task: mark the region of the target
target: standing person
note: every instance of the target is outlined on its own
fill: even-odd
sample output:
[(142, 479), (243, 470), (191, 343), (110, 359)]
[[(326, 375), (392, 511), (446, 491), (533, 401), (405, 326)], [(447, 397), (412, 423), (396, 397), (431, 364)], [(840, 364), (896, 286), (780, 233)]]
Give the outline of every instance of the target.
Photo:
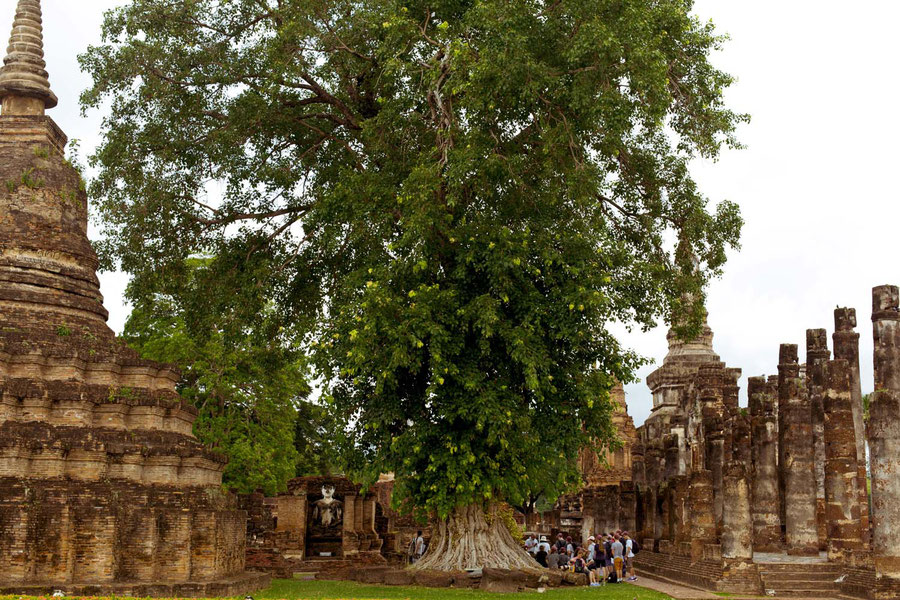
[(557, 539), (555, 543), (557, 550), (562, 550), (565, 546), (565, 540), (563, 535), (560, 531), (560, 533), (558, 533)]
[(634, 570), (634, 542), (630, 537), (629, 533), (626, 531), (623, 535), (625, 542), (625, 566), (628, 577), (627, 581), (636, 581), (637, 579)]
[(408, 550), (409, 560), (410, 564), (415, 564), (424, 553), (425, 551), (425, 544), (424, 539), (422, 536), (422, 531), (418, 531), (416, 535), (411, 542)]
[(623, 579), (624, 553), (624, 546), (618, 538), (614, 538), (614, 541), (611, 546), (612, 550), (614, 567), (617, 581), (622, 583)]
[(416, 537), (413, 537), (410, 542), (407, 552), (407, 560), (410, 565), (414, 564), (416, 560)]
[(604, 575), (605, 579), (609, 577), (613, 571), (612, 539), (611, 534), (604, 534), (604, 544), (605, 562)]
[(564, 543), (565, 545), (566, 550), (568, 554), (573, 555), (575, 551), (574, 545), (573, 544), (571, 536), (567, 537)]
[(598, 573), (597, 569), (598, 565), (598, 546), (595, 542), (595, 537), (591, 535), (588, 539), (588, 548), (586, 560), (589, 577), (589, 582), (592, 584), (598, 583)]
[(527, 539), (525, 541), (525, 549), (533, 555), (536, 551), (537, 540), (535, 538), (533, 534), (529, 534)]
[(599, 539), (595, 544), (595, 569), (598, 578), (604, 586), (606, 584), (607, 572), (607, 556), (604, 543), (602, 539)]

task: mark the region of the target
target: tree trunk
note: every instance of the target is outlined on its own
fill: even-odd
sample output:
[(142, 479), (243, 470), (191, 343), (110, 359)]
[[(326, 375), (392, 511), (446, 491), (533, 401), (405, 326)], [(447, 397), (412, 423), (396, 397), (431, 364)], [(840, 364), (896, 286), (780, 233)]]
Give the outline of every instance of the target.
[(541, 567), (512, 535), (505, 523), (498, 505), (492, 503), (486, 512), (480, 504), (456, 508), (448, 518), (437, 523), (427, 552), (412, 568), (423, 570), (456, 571), (488, 567), (511, 569), (533, 569)]

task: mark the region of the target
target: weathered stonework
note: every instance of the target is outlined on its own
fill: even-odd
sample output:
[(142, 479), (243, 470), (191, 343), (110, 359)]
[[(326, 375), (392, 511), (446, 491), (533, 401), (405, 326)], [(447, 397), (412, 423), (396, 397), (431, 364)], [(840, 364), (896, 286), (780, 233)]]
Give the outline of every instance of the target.
[[(797, 346), (786, 344), (780, 348), (778, 376), (749, 378), (749, 412), (737, 403), (739, 370), (726, 368), (712, 351), (709, 328), (688, 345), (669, 344), (677, 349), (647, 381), (654, 393), (654, 410), (639, 431), (633, 463), (639, 500), (636, 519), (645, 550), (636, 562), (640, 571), (716, 591), (758, 595), (900, 599), (900, 479), (900, 292), (894, 287), (876, 288), (873, 304), (876, 380), (868, 442), (872, 448), (874, 548), (874, 565), (866, 533), (865, 451), (867, 440), (859, 425), (862, 414), (855, 312), (850, 309), (836, 310), (835, 360), (830, 361), (825, 329), (807, 330), (807, 364), (799, 365)], [(777, 553), (786, 551), (804, 558), (754, 556), (754, 552)], [(816, 558), (824, 544), (829, 562)]]
[(827, 535), (829, 560), (846, 564), (855, 564), (863, 560), (864, 546), (861, 529), (859, 499), (857, 487), (858, 468), (856, 461), (856, 439), (853, 421), (850, 371), (849, 363), (842, 359), (827, 362), (824, 371), (824, 410), (825, 426), (824, 430), (826, 458), (825, 477)]
[(827, 331), (823, 329), (808, 329), (806, 333), (807, 352), (806, 375), (806, 383), (812, 417), (816, 487), (817, 528), (820, 550), (825, 550), (827, 546), (827, 527), (825, 513), (825, 447), (824, 428), (825, 424), (824, 409), (825, 369), (830, 356), (827, 346)]
[(875, 388), (870, 405), (870, 416), (868, 434), (871, 451), (872, 491), (874, 530), (872, 545), (874, 564), (879, 580), (879, 598), (897, 598), (888, 594), (891, 590), (900, 591), (900, 292), (896, 286), (874, 287), (872, 316), (874, 337), (874, 360)]
[(117, 340), (107, 325), (96, 273), (98, 260), (87, 238), (87, 199), (82, 178), (63, 156), (67, 137), (43, 111), (57, 104), (44, 71), (40, 3), (36, 0), (20, 0), (5, 66), (0, 71), (0, 182), (0, 310), (0, 592), (35, 591), (46, 585), (75, 591), (92, 586), (92, 592), (180, 595), (241, 594), (265, 584), (265, 576), (244, 574), (245, 513), (237, 508), (236, 499), (220, 488), (225, 458), (201, 445), (190, 432), (197, 412), (174, 391), (178, 376), (171, 367), (143, 360)]
[(850, 369), (850, 386), (855, 436), (856, 454), (859, 471), (857, 481), (863, 542), (867, 545), (870, 543), (870, 523), (868, 490), (866, 426), (864, 420), (864, 412), (861, 389), (859, 346), (859, 335), (854, 329), (857, 325), (856, 311), (852, 308), (837, 308), (834, 312), (835, 331), (833, 337), (835, 359), (843, 359), (847, 361)]
[(713, 476), (710, 470), (696, 470), (691, 474), (690, 485), (690, 521), (691, 525), (690, 534), (690, 553), (692, 562), (697, 562), (704, 558), (707, 546), (716, 542), (716, 525), (713, 510)]
[(817, 555), (819, 546), (816, 509), (816, 487), (812, 415), (807, 394), (801, 380), (796, 345), (782, 344), (779, 356), (779, 412), (783, 426), (782, 435), (784, 460), (781, 466), (784, 482), (785, 524), (785, 541), (788, 554), (797, 555)]
[(753, 549), (759, 552), (777, 552), (781, 550), (781, 525), (779, 510), (781, 503), (779, 495), (777, 453), (778, 442), (775, 394), (770, 391), (765, 377), (751, 377), (748, 381), (748, 390), (752, 423), (752, 462), (753, 466), (752, 491)]
[(617, 383), (610, 391), (610, 398), (614, 406), (612, 417), (612, 423), (616, 430), (621, 446), (613, 449), (606, 447), (600, 449), (588, 447), (581, 451), (579, 458), (579, 469), (585, 481), (586, 487), (600, 487), (610, 485), (615, 485), (623, 481), (631, 481), (633, 473), (632, 464), (632, 448), (636, 440), (636, 433), (632, 418), (628, 413), (624, 388), (621, 383)]
[(749, 415), (743, 415), (737, 407), (730, 410), (729, 442), (730, 450), (725, 467), (723, 481), (723, 511), (722, 556), (728, 563), (750, 563), (753, 557), (753, 520), (751, 514), (751, 498), (749, 476), (751, 461), (750, 436), (751, 425)]

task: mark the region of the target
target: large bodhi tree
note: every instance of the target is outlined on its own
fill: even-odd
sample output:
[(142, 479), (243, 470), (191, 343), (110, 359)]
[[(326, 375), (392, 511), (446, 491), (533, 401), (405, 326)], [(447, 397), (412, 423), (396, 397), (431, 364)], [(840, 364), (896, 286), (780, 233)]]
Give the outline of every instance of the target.
[[(642, 359), (615, 340), (611, 323), (650, 328), (661, 318), (676, 319), (688, 335), (699, 323), (704, 284), (722, 269), (728, 248), (736, 246), (742, 221), (735, 205), (724, 202), (711, 212), (687, 170), (693, 157), (715, 157), (723, 146), (736, 146), (734, 128), (746, 118), (724, 107), (722, 95), (733, 79), (710, 65), (709, 56), (723, 40), (691, 13), (691, 0), (135, 0), (105, 16), (104, 42), (81, 57), (95, 84), (82, 96), (85, 108), (109, 105), (102, 144), (92, 160), (99, 173), (92, 186), (107, 235), (102, 255), (139, 277), (199, 255), (230, 256), (236, 261), (263, 260), (270, 266), (256, 281), (286, 321), (308, 322), (306, 337), (332, 413), (342, 421), (338, 443), (349, 471), (366, 481), (393, 471), (397, 498), (436, 520), (435, 537), (419, 568), (533, 567), (504, 524), (502, 506), (541, 491), (552, 497), (577, 480), (577, 452), (591, 437), (613, 443), (608, 390), (616, 379), (628, 382)], [(241, 281), (224, 271), (207, 293), (230, 295)]]

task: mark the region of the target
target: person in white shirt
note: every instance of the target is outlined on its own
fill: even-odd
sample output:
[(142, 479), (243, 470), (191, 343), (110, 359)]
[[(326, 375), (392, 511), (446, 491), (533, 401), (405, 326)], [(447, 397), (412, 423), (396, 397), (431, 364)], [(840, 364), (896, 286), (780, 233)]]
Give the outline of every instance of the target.
[(625, 562), (626, 572), (628, 575), (628, 581), (635, 581), (637, 578), (634, 571), (634, 560), (635, 555), (633, 552), (633, 542), (627, 531), (622, 535), (625, 539)]
[(525, 549), (532, 554), (535, 554), (537, 551), (537, 541), (531, 533), (525, 541)]

